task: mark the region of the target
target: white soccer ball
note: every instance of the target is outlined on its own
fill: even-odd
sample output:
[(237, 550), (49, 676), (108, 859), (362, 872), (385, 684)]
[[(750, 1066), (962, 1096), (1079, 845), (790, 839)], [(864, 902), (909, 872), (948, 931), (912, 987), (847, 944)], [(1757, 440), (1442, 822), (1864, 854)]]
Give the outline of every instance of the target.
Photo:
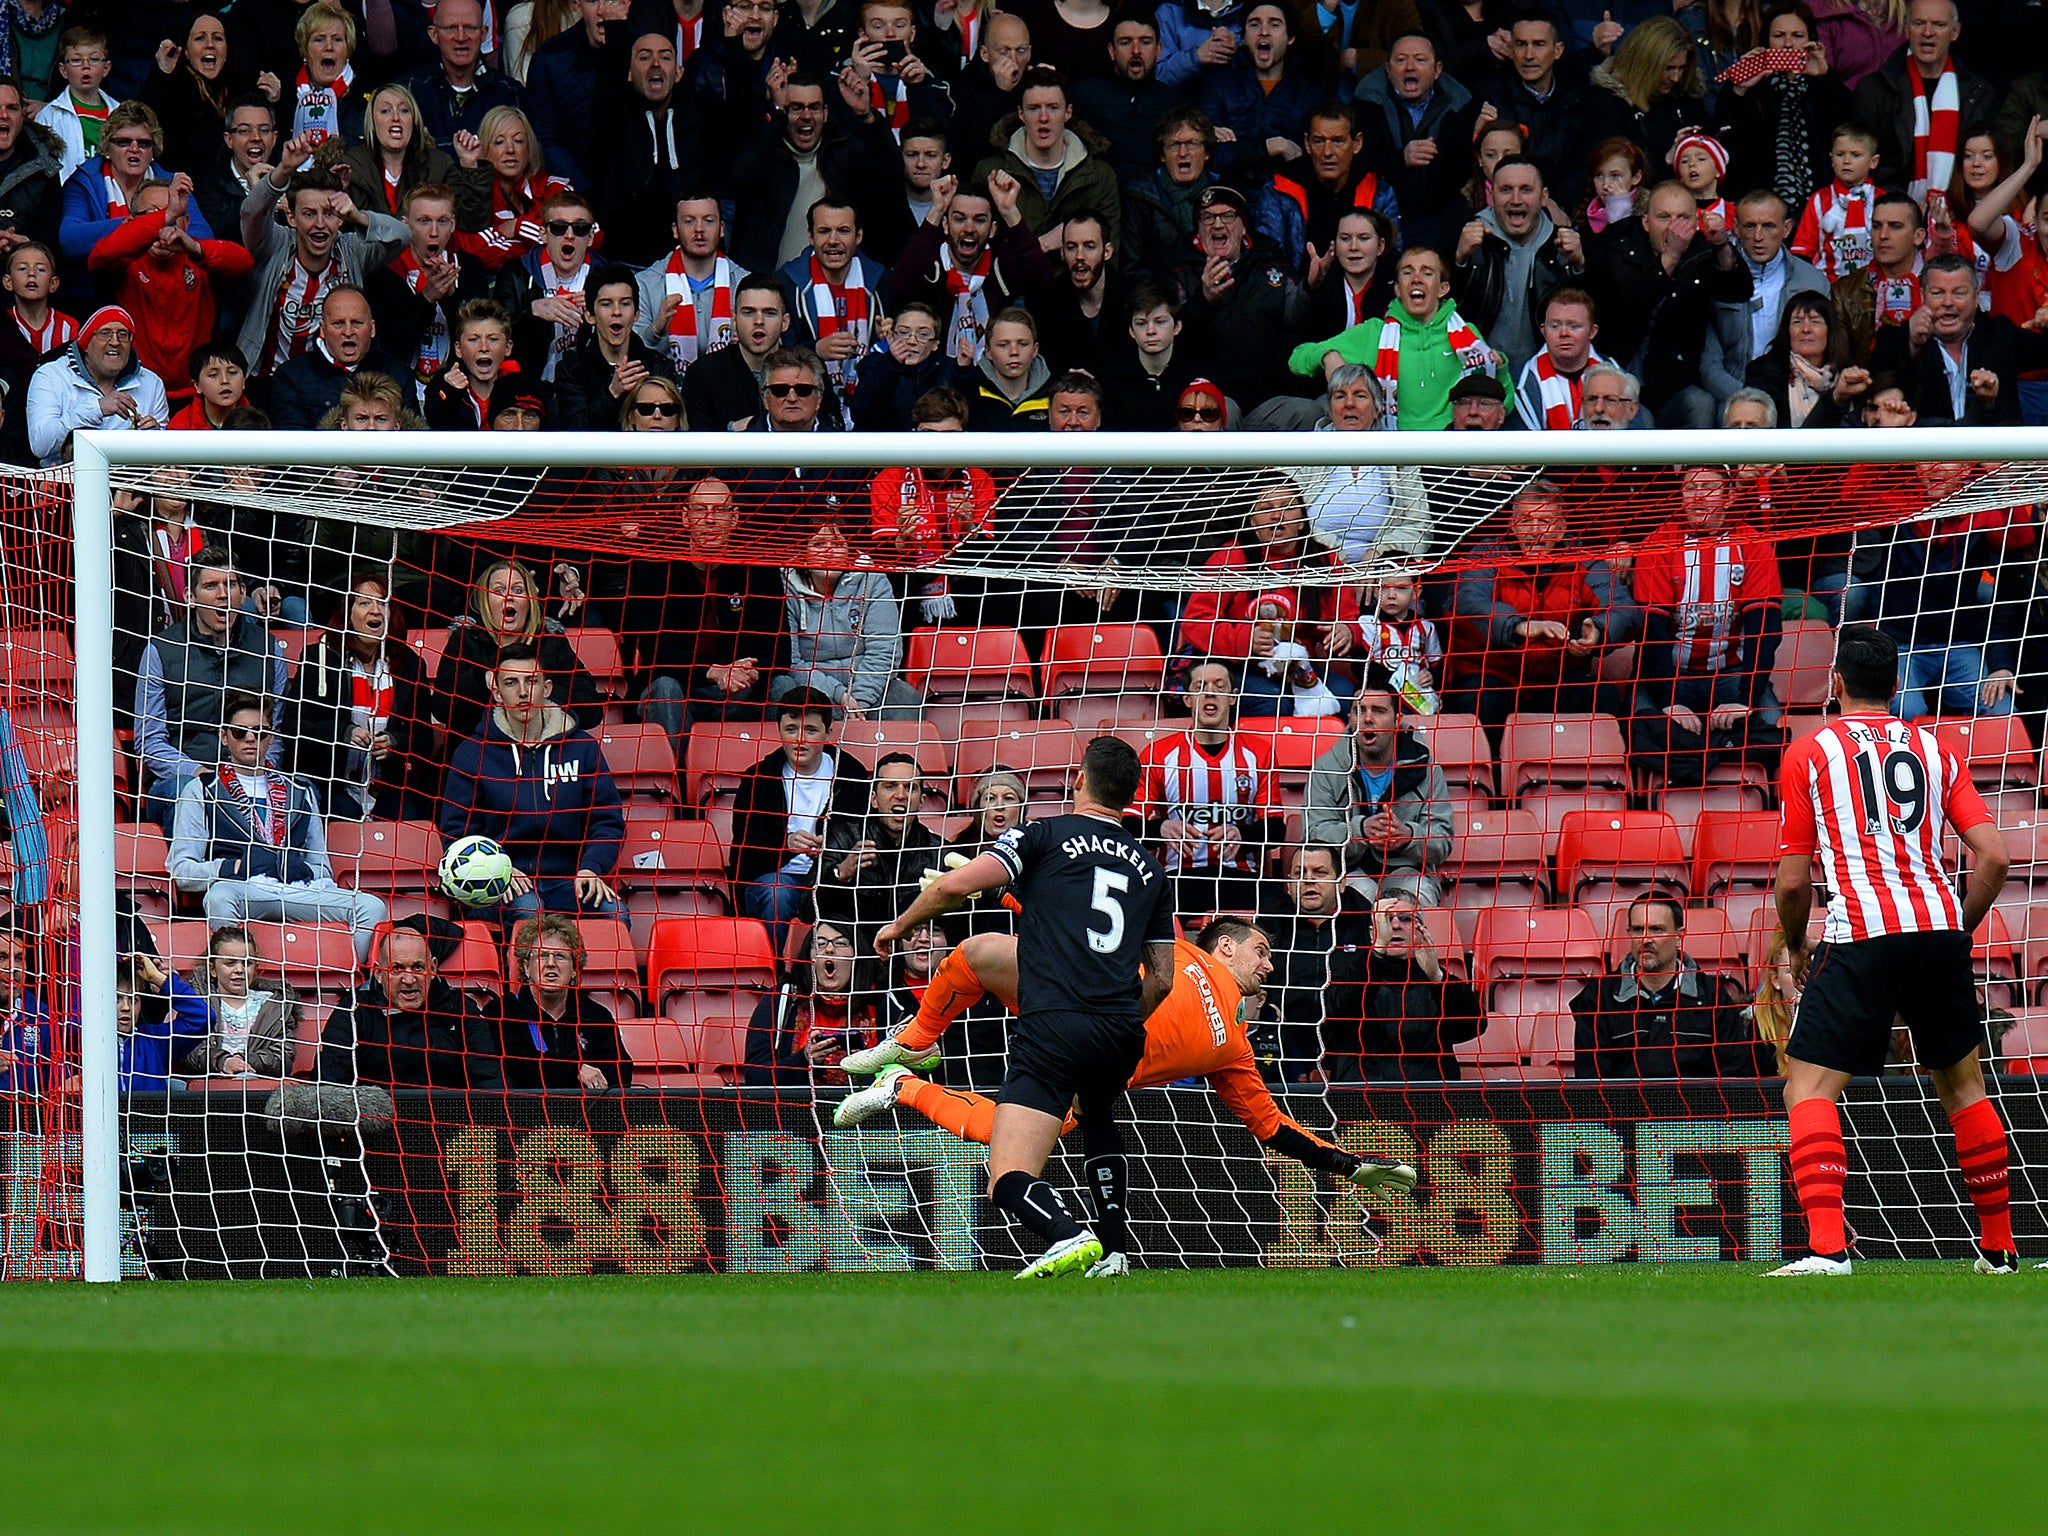
[(437, 869), (438, 883), (447, 895), (462, 905), (476, 907), (496, 905), (502, 901), (510, 886), (515, 869), (510, 856), (497, 841), (481, 834), (461, 838), (448, 846)]

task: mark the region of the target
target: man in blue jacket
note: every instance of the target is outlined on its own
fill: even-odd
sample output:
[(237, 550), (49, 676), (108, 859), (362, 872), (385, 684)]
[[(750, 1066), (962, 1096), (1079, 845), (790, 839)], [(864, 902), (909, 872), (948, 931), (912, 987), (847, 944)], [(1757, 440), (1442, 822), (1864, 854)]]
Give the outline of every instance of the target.
[(553, 685), (533, 647), (522, 643), (503, 647), (489, 679), (496, 706), (475, 733), (455, 749), (444, 787), (440, 826), (447, 840), (479, 833), (497, 840), (510, 855), (517, 873), (499, 915), (506, 926), (544, 910), (574, 913), (582, 905), (613, 916), (620, 912), (617, 896), (605, 878), (614, 870), (625, 828), (621, 801), (597, 740), (552, 703)]

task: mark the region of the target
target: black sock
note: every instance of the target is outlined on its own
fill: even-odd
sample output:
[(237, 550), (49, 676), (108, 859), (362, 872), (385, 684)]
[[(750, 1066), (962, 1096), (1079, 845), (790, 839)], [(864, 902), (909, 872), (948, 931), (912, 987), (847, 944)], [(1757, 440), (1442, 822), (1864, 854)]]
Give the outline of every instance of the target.
[(1014, 1169), (997, 1180), (992, 1195), (993, 1203), (1016, 1217), (1024, 1226), (1051, 1244), (1077, 1236), (1083, 1230), (1068, 1212), (1058, 1192), (1041, 1177)]
[(1123, 1153), (1089, 1157), (1086, 1164), (1087, 1187), (1096, 1219), (1095, 1232), (1102, 1242), (1106, 1253), (1128, 1252), (1127, 1225), (1127, 1182), (1128, 1160)]

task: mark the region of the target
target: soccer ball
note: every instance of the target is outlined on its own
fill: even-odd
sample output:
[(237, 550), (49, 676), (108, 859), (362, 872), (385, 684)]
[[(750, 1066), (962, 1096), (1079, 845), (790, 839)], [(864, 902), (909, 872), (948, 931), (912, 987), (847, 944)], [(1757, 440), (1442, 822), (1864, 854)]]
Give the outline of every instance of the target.
[(437, 869), (437, 878), (442, 890), (460, 904), (473, 907), (491, 906), (501, 902), (510, 886), (514, 868), (511, 858), (497, 841), (481, 834), (461, 838), (447, 847)]

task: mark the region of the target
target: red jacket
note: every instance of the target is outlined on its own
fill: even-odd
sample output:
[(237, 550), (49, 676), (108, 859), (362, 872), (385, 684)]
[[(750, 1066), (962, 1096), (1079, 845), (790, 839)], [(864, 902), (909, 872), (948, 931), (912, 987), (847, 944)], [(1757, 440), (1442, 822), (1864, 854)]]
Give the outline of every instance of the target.
[[(1253, 606), (1259, 592), (1199, 590), (1189, 596), (1181, 621), (1180, 636), (1182, 648), (1242, 663), (1250, 657)], [(1287, 592), (1291, 597), (1297, 624), (1327, 625), (1340, 622), (1350, 630), (1353, 656), (1362, 655), (1365, 645), (1355, 582), (1336, 586), (1296, 587), (1277, 579), (1265, 590)], [(1255, 565), (1244, 545), (1231, 545), (1208, 558), (1206, 569), (1224, 571), (1252, 570)], [(1340, 567), (1335, 551), (1320, 550), (1298, 562), (1302, 565)], [(1325, 659), (1320, 636), (1302, 639), (1315, 660)]]
[(254, 259), (244, 247), (227, 240), (200, 240), (197, 260), (181, 252), (167, 254), (151, 249), (164, 220), (159, 212), (125, 220), (95, 245), (88, 258), (88, 268), (98, 278), (125, 271), (114, 299), (135, 318), (137, 359), (162, 379), (171, 404), (181, 406), (195, 396), (188, 363), (193, 350), (213, 336), (216, 313), (213, 282), (238, 282), (253, 269)]

